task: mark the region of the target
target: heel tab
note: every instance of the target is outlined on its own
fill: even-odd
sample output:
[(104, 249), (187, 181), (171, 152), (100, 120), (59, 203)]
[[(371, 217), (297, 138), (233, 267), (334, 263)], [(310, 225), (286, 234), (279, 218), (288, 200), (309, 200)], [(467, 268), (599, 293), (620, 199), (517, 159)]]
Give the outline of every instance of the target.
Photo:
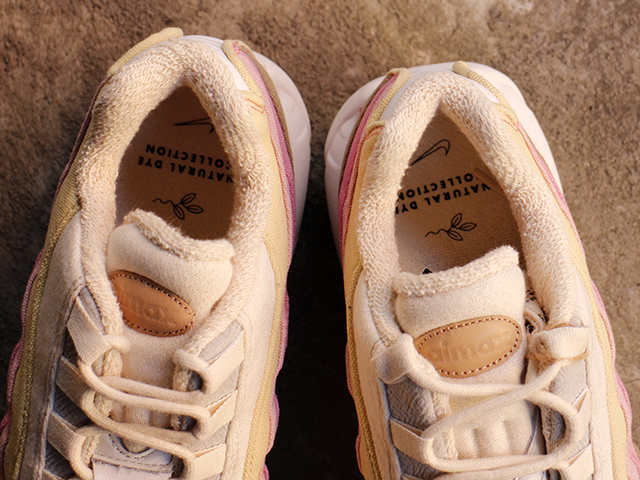
[(183, 31), (179, 28), (172, 27), (170, 28), (166, 28), (148, 37), (131, 48), (110, 67), (107, 73), (107, 77), (112, 77), (116, 72), (137, 55), (143, 51), (161, 42), (171, 39), (179, 38), (183, 36)]
[(499, 103), (499, 110), (502, 110), (516, 118), (517, 117), (513, 109), (509, 103), (499, 90), (483, 76), (473, 71), (467, 63), (462, 61), (456, 61), (453, 65), (452, 70), (457, 74), (465, 77), (478, 83), (486, 88), (495, 96)]

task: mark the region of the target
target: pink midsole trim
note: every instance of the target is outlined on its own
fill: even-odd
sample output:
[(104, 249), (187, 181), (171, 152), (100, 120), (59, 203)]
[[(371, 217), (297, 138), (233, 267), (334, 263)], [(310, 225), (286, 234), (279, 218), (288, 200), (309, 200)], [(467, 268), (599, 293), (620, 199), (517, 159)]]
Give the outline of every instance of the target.
[(284, 132), (269, 90), (258, 69), (254, 64), (250, 57), (241, 49), (234, 45), (234, 50), (248, 71), (252, 78), (256, 83), (264, 99), (272, 143), (276, 152), (281, 179), (286, 180), (289, 195), (285, 195), (285, 204), (288, 221), (289, 245), (289, 258), (291, 258), (295, 241), (295, 183), (293, 170), (291, 160), (288, 153)]
[[(611, 351), (611, 360), (613, 367), (617, 397), (625, 418), (627, 441), (626, 463), (629, 480), (640, 480), (640, 459), (633, 443), (632, 430), (632, 412), (629, 398), (626, 389), (615, 368), (616, 349), (613, 334), (610, 323), (603, 301), (595, 284), (591, 283), (596, 296), (598, 310), (604, 323)], [(549, 186), (559, 206), (566, 217), (581, 247), (583, 247), (574, 222), (565, 199), (547, 164), (538, 152), (520, 123), (516, 126), (540, 170), (545, 180)]]
[[(295, 238), (295, 183), (292, 163), (288, 153), (287, 146), (282, 126), (268, 88), (259, 71), (249, 56), (241, 49), (234, 45), (234, 50), (257, 85), (264, 99), (271, 139), (276, 155), (281, 180), (286, 182), (286, 194), (284, 195), (286, 212), (289, 243), (289, 263), (291, 260)], [(281, 321), (281, 338), (275, 377), (282, 368), (287, 341), (288, 329), (289, 301), (288, 295), (285, 291), (284, 302)], [(275, 391), (275, 382), (274, 382), (270, 409), (269, 422), (270, 420), (268, 451), (270, 451), (273, 445), (279, 419), (279, 405)], [(260, 476), (260, 480), (269, 480), (269, 473), (265, 463)]]
[(358, 125), (345, 166), (342, 182), (340, 186), (339, 203), (339, 214), (340, 242), (341, 256), (344, 256), (344, 249), (346, 238), (346, 228), (350, 217), (351, 209), (351, 203), (357, 177), (358, 167), (358, 161), (361, 150), (364, 132), (371, 114), (386, 95), (397, 78), (397, 74), (388, 79), (386, 84), (380, 88), (369, 104)]
[[(277, 162), (281, 179), (286, 181), (287, 192), (284, 196), (286, 212), (288, 220), (287, 224), (289, 241), (289, 263), (291, 259), (295, 242), (295, 183), (292, 165), (288, 152), (284, 132), (269, 90), (260, 73), (250, 57), (241, 49), (234, 45), (234, 49), (239, 58), (247, 69), (252, 78), (256, 83), (264, 99), (271, 139), (277, 158)], [(282, 367), (287, 342), (288, 328), (289, 300), (286, 291), (284, 301), (281, 322), (281, 338), (276, 369), (276, 378)], [(275, 383), (274, 381), (269, 420), (270, 421), (268, 451), (270, 451), (273, 445), (279, 419), (279, 405), (275, 391)], [(260, 477), (264, 480), (269, 480), (268, 468), (264, 464)]]

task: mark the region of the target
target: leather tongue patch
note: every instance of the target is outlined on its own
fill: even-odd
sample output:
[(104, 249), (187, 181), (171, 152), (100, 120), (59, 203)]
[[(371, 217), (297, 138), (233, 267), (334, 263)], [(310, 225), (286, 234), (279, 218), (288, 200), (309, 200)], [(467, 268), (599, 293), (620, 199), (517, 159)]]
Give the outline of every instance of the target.
[(430, 331), (417, 338), (414, 344), (421, 355), (431, 362), (438, 372), (444, 377), (461, 378), (475, 376), (485, 372), (505, 362), (518, 348), (522, 341), (522, 334), (521, 327), (511, 318), (504, 316), (487, 316), (450, 324)]
[(146, 334), (163, 337), (181, 335), (188, 331), (194, 323), (195, 315), (190, 306), (174, 293), (144, 277), (127, 271), (115, 271), (109, 277), (120, 306), (125, 324), (131, 328)]

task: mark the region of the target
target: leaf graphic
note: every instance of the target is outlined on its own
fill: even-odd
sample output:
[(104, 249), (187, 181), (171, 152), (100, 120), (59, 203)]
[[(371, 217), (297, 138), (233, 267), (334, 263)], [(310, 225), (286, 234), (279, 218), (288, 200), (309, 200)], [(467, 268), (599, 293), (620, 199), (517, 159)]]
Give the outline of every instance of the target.
[(181, 204), (186, 205), (191, 202), (195, 199), (196, 195), (195, 193), (190, 193), (185, 195), (184, 195), (180, 202)]
[(202, 213), (204, 211), (202, 207), (195, 205), (185, 205), (186, 210), (191, 213), (196, 214)]
[(477, 225), (475, 223), (469, 222), (458, 226), (458, 230), (459, 229), (463, 231), (470, 231), (474, 229)]
[(463, 238), (460, 233), (457, 232), (453, 230), (448, 230), (446, 232), (450, 238), (456, 241), (462, 241), (463, 239)]
[(451, 227), (458, 227), (458, 226), (460, 223), (462, 218), (462, 214), (460, 213), (459, 213), (453, 217), (451, 221)]
[(175, 205), (174, 204), (173, 209), (175, 216), (184, 221), (185, 215), (184, 211), (180, 205)]

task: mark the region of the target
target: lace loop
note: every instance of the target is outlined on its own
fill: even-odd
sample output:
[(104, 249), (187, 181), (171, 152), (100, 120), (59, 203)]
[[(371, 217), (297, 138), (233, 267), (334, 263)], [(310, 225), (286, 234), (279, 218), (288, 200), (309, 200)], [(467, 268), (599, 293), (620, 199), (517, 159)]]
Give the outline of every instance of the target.
[(373, 356), (372, 361), (378, 375), (386, 384), (394, 384), (400, 382), (404, 377), (415, 369), (417, 365), (424, 366), (432, 376), (439, 376), (430, 363), (424, 361), (414, 346), (414, 341), (410, 334), (404, 333), (397, 338), (395, 342), (388, 347), (383, 347)]
[(542, 364), (546, 364), (567, 359), (579, 358), (585, 354), (589, 341), (589, 330), (585, 327), (563, 326), (537, 332), (530, 335), (529, 340), (529, 357)]
[(88, 365), (82, 361), (78, 361), (79, 369), (88, 386), (96, 392), (119, 404), (136, 406), (148, 410), (189, 416), (201, 420), (205, 420), (211, 416), (206, 408), (196, 405), (185, 405), (181, 403), (167, 400), (163, 398), (155, 398), (129, 394), (110, 386), (96, 375), (91, 366)]
[[(236, 408), (237, 389), (216, 400), (215, 396), (224, 382), (241, 364), (244, 357), (243, 336), (241, 332), (211, 363), (180, 350), (175, 357), (178, 367), (191, 367), (195, 373), (201, 376), (203, 383), (200, 390), (184, 391), (168, 389), (117, 376), (99, 376), (85, 357), (95, 362), (97, 351), (103, 355), (112, 349), (125, 354), (131, 346), (128, 338), (118, 335), (104, 335), (95, 328), (88, 334), (81, 333), (72, 338), (81, 342), (85, 358), (79, 355), (77, 367), (70, 362), (63, 359), (57, 381), (62, 389), (85, 413), (95, 425), (76, 430), (71, 428), (59, 429), (69, 445), (64, 449), (77, 475), (84, 480), (92, 480), (93, 474), (89, 464), (100, 436), (106, 434), (113, 434), (125, 441), (149, 447), (181, 458), (184, 464), (182, 479), (196, 479), (202, 469), (197, 466), (207, 462), (207, 472), (214, 475), (210, 462), (223, 468), (226, 449), (224, 444), (215, 446), (203, 451), (195, 452), (189, 447), (208, 438), (219, 429), (232, 420)], [(116, 421), (98, 407), (98, 401), (101, 397), (119, 405), (191, 418), (197, 421), (190, 432)], [(79, 318), (76, 333), (88, 323), (88, 317), (75, 315)]]

